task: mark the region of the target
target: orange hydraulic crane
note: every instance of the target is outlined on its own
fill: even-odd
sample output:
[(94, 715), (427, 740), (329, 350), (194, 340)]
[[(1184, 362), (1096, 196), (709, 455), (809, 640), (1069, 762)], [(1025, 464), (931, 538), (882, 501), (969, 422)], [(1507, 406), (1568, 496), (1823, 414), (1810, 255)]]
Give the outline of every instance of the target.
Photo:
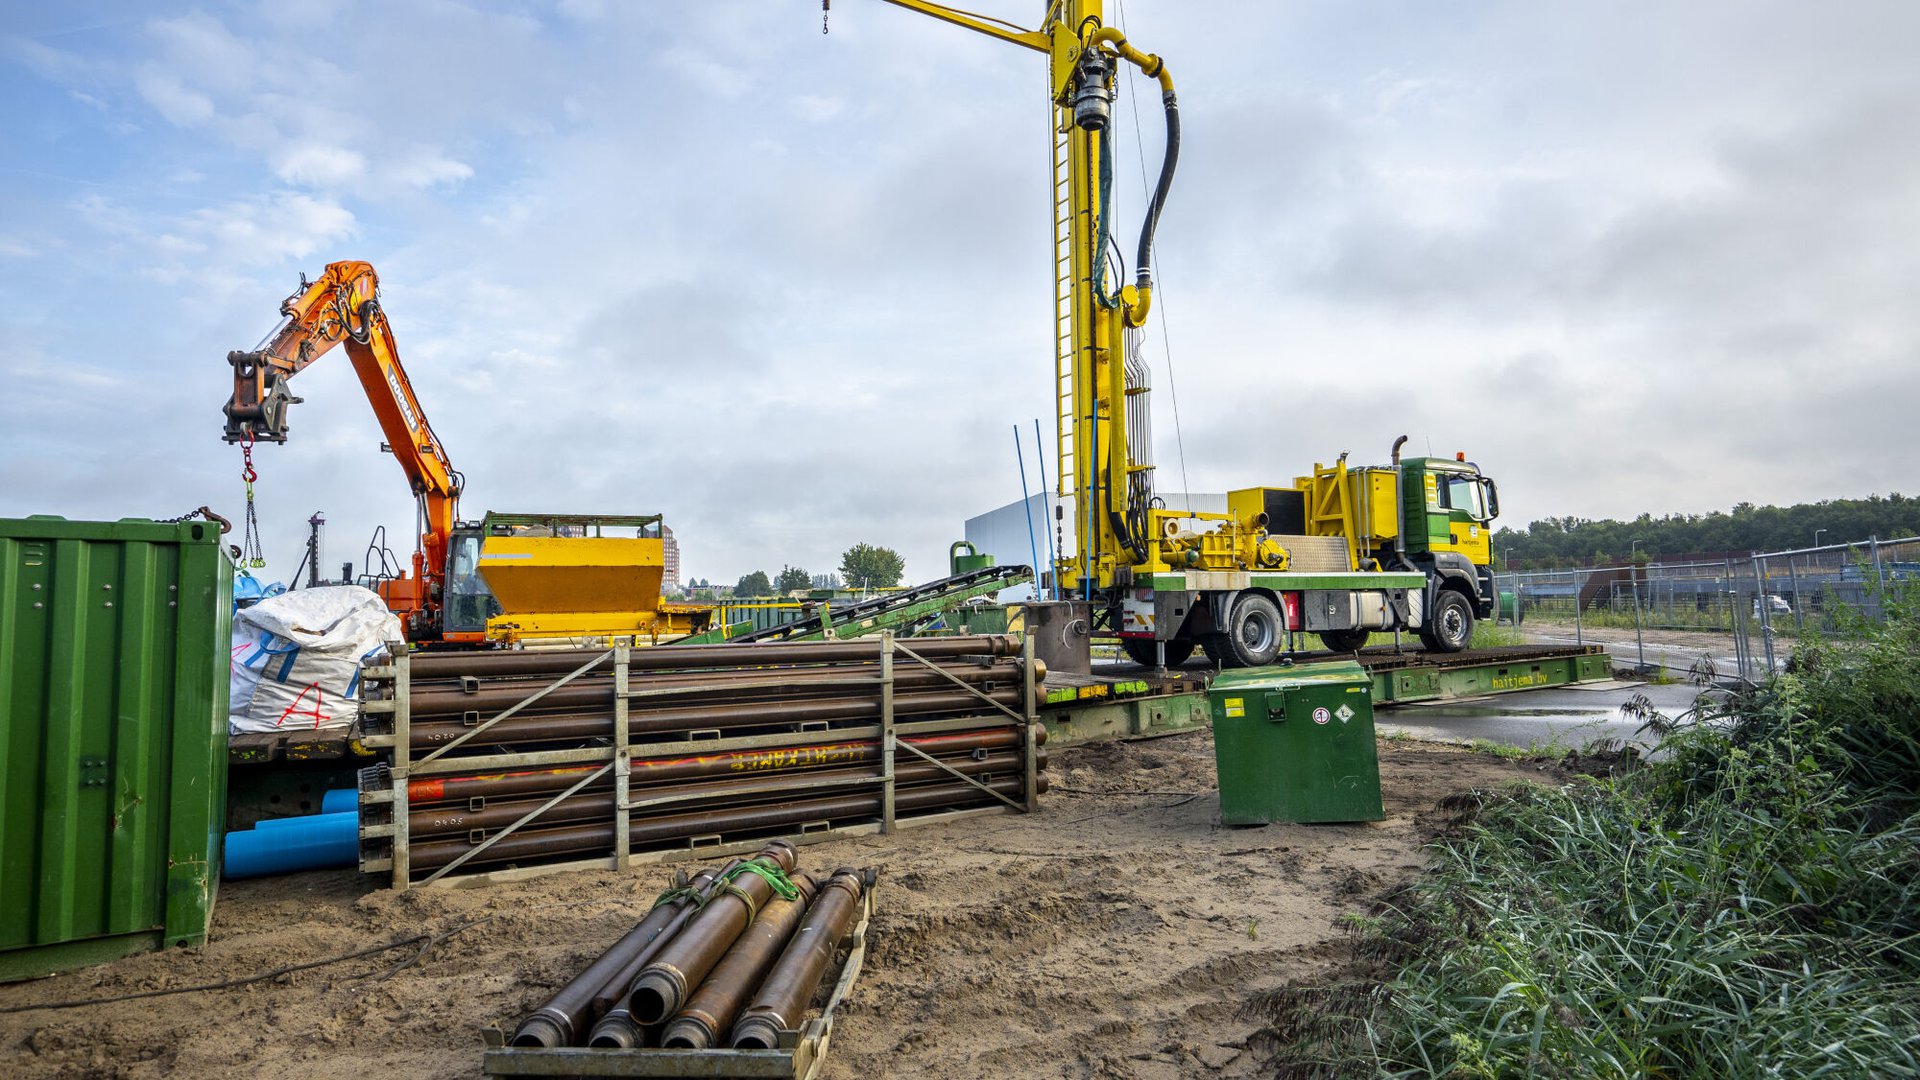
[(319, 279), (302, 285), (280, 305), (283, 320), (254, 350), (227, 354), (234, 373), (233, 397), (225, 406), (224, 441), (250, 447), (256, 441), (286, 442), (288, 406), (303, 400), (288, 393), (286, 381), (342, 342), (380, 423), (387, 445), (402, 467), (420, 508), (421, 534), (412, 559), (412, 574), (376, 583), (389, 608), (404, 619), (410, 640), (439, 639), (448, 563), (464, 481), (434, 433), (402, 367), (392, 331), (379, 303), (377, 273), (367, 262), (346, 261), (329, 264)]

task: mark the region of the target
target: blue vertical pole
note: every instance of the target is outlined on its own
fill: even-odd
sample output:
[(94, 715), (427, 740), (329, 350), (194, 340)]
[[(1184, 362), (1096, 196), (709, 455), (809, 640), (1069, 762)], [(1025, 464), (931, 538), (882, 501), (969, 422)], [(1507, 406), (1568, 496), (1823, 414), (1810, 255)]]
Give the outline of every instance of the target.
[(1033, 561), (1034, 578), (1033, 585), (1035, 599), (1039, 598), (1039, 576), (1040, 571), (1037, 544), (1033, 535), (1033, 520), (1030, 494), (1028, 492), (1027, 480), (1024, 468), (1024, 456), (1019, 426), (1015, 423), (1013, 430), (1016, 446), (1016, 455), (1019, 466), (1023, 497), (1022, 503), (1026, 513), (1028, 539)]
[[(1044, 498), (1049, 489), (1049, 483), (1044, 467), (1044, 444), (1040, 422), (1036, 416), (1034, 423), (1036, 434), (1036, 446), (1037, 462), (1042, 481), (1041, 490)], [(1044, 513), (1041, 528), (1046, 539), (1051, 563), (1049, 569), (1057, 573), (1058, 552), (1055, 546), (1055, 541), (1050, 515)], [(1042, 503), (1051, 510), (1051, 499)], [(1056, 576), (1054, 599), (1058, 597)]]

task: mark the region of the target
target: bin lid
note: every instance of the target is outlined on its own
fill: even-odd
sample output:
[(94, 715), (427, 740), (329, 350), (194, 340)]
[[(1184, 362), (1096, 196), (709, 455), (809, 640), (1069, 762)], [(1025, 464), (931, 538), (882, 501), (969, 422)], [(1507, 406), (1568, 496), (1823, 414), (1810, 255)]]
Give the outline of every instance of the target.
[(1227, 671), (1218, 676), (1210, 686), (1210, 693), (1232, 692), (1243, 693), (1294, 689), (1309, 685), (1371, 685), (1371, 676), (1357, 663), (1349, 660), (1306, 663), (1283, 667), (1268, 667)]

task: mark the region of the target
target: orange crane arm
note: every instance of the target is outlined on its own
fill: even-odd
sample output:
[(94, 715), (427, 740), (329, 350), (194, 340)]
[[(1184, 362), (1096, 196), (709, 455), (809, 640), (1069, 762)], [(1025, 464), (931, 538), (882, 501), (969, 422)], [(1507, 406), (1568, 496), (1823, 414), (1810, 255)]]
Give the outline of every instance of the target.
[(280, 305), (283, 320), (254, 351), (228, 353), (234, 373), (233, 397), (222, 409), (227, 417), (223, 437), (228, 443), (259, 441), (286, 442), (288, 406), (302, 400), (287, 393), (286, 382), (342, 341), (390, 447), (395, 454), (420, 505), (422, 519), (421, 549), (414, 552), (415, 579), (428, 586), (427, 596), (416, 598), (413, 607), (435, 606), (463, 483), (430, 425), (400, 361), (391, 328), (379, 304), (377, 273), (367, 262), (345, 261), (330, 264), (318, 280), (306, 282)]

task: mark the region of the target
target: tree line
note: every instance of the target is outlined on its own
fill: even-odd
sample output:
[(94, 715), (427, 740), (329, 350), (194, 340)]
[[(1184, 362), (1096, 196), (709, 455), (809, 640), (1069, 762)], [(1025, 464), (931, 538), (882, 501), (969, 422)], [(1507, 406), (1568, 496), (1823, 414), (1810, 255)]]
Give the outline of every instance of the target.
[(1658, 516), (1643, 513), (1631, 521), (1561, 517), (1534, 521), (1524, 529), (1499, 528), (1492, 538), (1494, 564), (1503, 569), (1541, 569), (1640, 558), (1655, 559), (1685, 555), (1788, 550), (1829, 544), (1920, 535), (1920, 498), (1894, 494), (1856, 499), (1837, 499), (1779, 507), (1741, 502), (1727, 512)]
[(904, 574), (904, 560), (896, 550), (861, 542), (844, 552), (837, 573), (811, 574), (804, 568), (785, 564), (776, 576), (771, 577), (763, 570), (755, 570), (740, 577), (731, 594), (737, 598), (785, 596), (797, 591), (818, 588), (850, 588), (859, 590), (898, 587)]

